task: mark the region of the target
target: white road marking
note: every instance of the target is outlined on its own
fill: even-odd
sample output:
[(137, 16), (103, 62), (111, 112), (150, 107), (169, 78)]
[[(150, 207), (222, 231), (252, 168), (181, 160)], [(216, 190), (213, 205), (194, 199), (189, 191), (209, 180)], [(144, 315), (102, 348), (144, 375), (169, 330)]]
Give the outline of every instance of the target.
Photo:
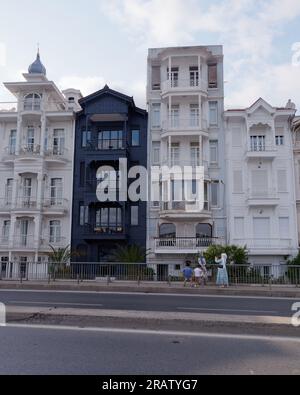
[(90, 307), (94, 306), (97, 307), (103, 307), (103, 304), (91, 304), (77, 303), (73, 303), (55, 302), (37, 302), (31, 301), (33, 302), (27, 301), (29, 302), (23, 301), (10, 301), (7, 303), (11, 304), (11, 303), (15, 304), (28, 305), (50, 305), (53, 303), (54, 306), (58, 305), (65, 306), (71, 306)]
[(64, 290), (36, 290), (14, 289), (0, 289), (0, 294), (5, 292), (32, 293), (37, 293), (74, 294), (89, 294), (102, 295), (100, 294), (109, 295), (134, 295), (151, 296), (149, 297), (155, 296), (164, 297), (162, 296), (175, 297), (198, 298), (210, 298), (233, 299), (244, 299), (267, 300), (293, 300), (291, 301), (299, 300), (300, 298), (294, 297), (283, 297), (261, 296), (250, 296), (228, 295), (219, 295), (209, 294), (204, 295), (200, 294), (185, 294), (163, 293), (134, 292), (124, 292), (102, 291), (86, 291)]
[(236, 309), (226, 309), (218, 308), (220, 309), (208, 308), (196, 308), (177, 307), (177, 310), (183, 310), (194, 311), (192, 310), (201, 311), (212, 311), (217, 312), (215, 311), (228, 312), (233, 312), (252, 313), (256, 313), (275, 314), (279, 314), (279, 312), (277, 311), (272, 311), (254, 310)]
[(28, 329), (41, 330), (70, 331), (104, 333), (113, 334), (123, 334), (159, 336), (189, 337), (208, 338), (222, 339), (241, 340), (257, 341), (280, 342), (288, 342), (300, 344), (300, 338), (295, 337), (252, 335), (223, 334), (211, 333), (184, 332), (180, 331), (159, 331), (149, 330), (127, 329), (105, 328), (95, 328), (89, 327), (83, 328), (71, 326), (37, 325), (11, 324), (7, 324), (4, 328)]

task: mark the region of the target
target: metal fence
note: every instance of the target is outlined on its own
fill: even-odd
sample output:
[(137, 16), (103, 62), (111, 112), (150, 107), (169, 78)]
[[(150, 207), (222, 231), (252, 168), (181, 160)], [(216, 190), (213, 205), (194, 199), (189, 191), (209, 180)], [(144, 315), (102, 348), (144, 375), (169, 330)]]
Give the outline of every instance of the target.
[[(139, 263), (135, 264), (121, 263), (72, 263), (68, 265), (62, 265), (50, 263), (22, 262), (0, 262), (0, 280), (25, 281), (46, 281), (50, 282), (61, 281), (77, 281), (78, 283), (86, 281), (95, 281), (109, 283), (124, 281), (141, 283), (144, 282), (165, 282), (169, 284), (183, 282), (184, 278), (182, 273), (183, 265), (165, 264), (151, 264)], [(268, 266), (229, 265), (227, 268), (230, 285), (281, 285), (300, 286), (300, 266), (288, 266), (284, 265)], [(215, 285), (217, 277), (218, 269), (217, 264), (212, 266), (207, 266), (207, 277), (206, 281), (207, 285)]]

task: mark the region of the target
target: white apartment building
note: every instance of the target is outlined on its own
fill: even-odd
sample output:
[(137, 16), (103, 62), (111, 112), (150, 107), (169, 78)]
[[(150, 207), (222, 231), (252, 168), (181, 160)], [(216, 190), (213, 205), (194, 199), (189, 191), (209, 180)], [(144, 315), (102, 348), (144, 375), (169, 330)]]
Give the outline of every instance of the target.
[[(223, 46), (198, 46), (194, 47), (185, 47), (150, 49), (148, 57), (148, 77), (147, 98), (149, 110), (149, 120), (148, 163), (149, 169), (153, 166), (205, 166), (205, 203), (203, 211), (197, 201), (186, 201), (175, 198), (178, 186), (175, 179), (168, 182), (160, 181), (160, 201), (150, 201), (148, 209), (148, 247), (150, 251), (148, 264), (158, 264), (158, 274), (162, 276), (168, 275), (165, 264), (174, 263), (176, 271), (185, 259), (202, 251), (214, 242), (221, 243), (226, 237), (226, 224), (224, 207), (225, 189), (224, 147), (225, 145), (223, 129), (224, 94), (223, 73)], [(150, 193), (158, 185), (158, 180), (150, 183)], [(162, 203), (162, 199), (168, 192), (171, 200)]]
[[(0, 134), (1, 138), (0, 167), (0, 244), (1, 277), (30, 276), (29, 262), (42, 262), (47, 261), (47, 254), (50, 250), (50, 245), (56, 248), (70, 246), (71, 234), (71, 221), (73, 166), (73, 155), (75, 124), (74, 111), (78, 109), (78, 100), (81, 96), (81, 92), (71, 89), (62, 93), (53, 82), (48, 80), (46, 76), (46, 68), (42, 65), (39, 53), (36, 60), (29, 68), (28, 73), (23, 75), (26, 80), (21, 82), (5, 83), (4, 85), (14, 97), (15, 102), (7, 103), (0, 103)], [(36, 264), (34, 270), (39, 270)], [(25, 273), (26, 267), (29, 272)]]
[(293, 125), (293, 134), (294, 152), (295, 174), (296, 198), (297, 206), (297, 214), (298, 228), (299, 246), (300, 244), (300, 118), (299, 116), (294, 118)]
[(267, 275), (269, 271), (269, 266), (284, 264), (288, 257), (298, 255), (298, 245), (297, 220), (295, 184), (295, 175), (293, 153), (292, 121), (295, 115), (295, 107), (290, 101), (285, 108), (275, 108), (261, 98), (250, 107), (242, 110), (229, 110), (224, 113), (224, 123), (226, 139), (226, 186), (228, 243), (248, 247), (250, 264), (264, 266)]

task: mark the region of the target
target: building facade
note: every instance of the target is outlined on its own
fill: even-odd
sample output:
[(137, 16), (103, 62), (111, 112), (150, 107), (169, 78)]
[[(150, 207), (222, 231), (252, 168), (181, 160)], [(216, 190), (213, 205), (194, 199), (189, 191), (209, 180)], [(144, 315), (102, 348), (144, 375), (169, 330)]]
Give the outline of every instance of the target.
[[(72, 241), (72, 249), (78, 253), (77, 260), (83, 262), (108, 262), (112, 260), (112, 255), (117, 246), (137, 245), (146, 249), (146, 201), (131, 201), (127, 199), (127, 191), (133, 179), (127, 179), (123, 163), (127, 160), (127, 169), (137, 166), (147, 167), (147, 112), (136, 107), (133, 98), (112, 90), (106, 85), (102, 90), (80, 100), (82, 110), (77, 114), (76, 127), (73, 210)], [(96, 193), (98, 185), (106, 180), (111, 193), (115, 191), (115, 196), (105, 201), (100, 201)], [(121, 195), (121, 191), (126, 193), (125, 199)], [(105, 168), (99, 173), (99, 168)]]
[[(47, 261), (47, 255), (50, 251), (50, 244), (55, 248), (70, 246), (71, 236), (71, 212), (72, 190), (73, 154), (75, 123), (74, 111), (78, 108), (77, 100), (81, 97), (80, 91), (68, 90), (63, 94), (52, 81), (47, 80), (46, 69), (42, 64), (38, 53), (36, 61), (29, 68), (28, 73), (24, 75), (25, 81), (4, 84), (15, 98), (15, 103), (0, 104), (1, 109), (0, 114), (1, 149), (0, 156), (0, 245), (1, 275), (9, 277), (19, 276), (21, 271), (30, 270), (27, 262), (40, 262)], [(24, 277), (31, 273), (22, 273)], [(34, 271), (39, 270), (36, 265)]]
[(224, 117), (226, 140), (226, 167), (227, 171), (226, 184), (228, 243), (248, 247), (250, 263), (264, 267), (267, 275), (271, 265), (285, 264), (288, 257), (297, 255), (298, 249), (298, 241), (296, 199), (295, 174), (293, 154), (294, 143), (292, 129), (292, 121), (296, 113), (295, 106), (289, 102), (285, 108), (277, 108), (273, 107), (261, 98), (249, 108), (242, 110), (230, 110), (225, 112)]
[(294, 154), (295, 176), (296, 197), (297, 209), (298, 235), (298, 239), (300, 247), (300, 117), (298, 116), (294, 118), (293, 123), (293, 132)]
[[(221, 46), (193, 47), (149, 49), (148, 66), (147, 99), (149, 111), (148, 166), (191, 167), (203, 166), (205, 174), (204, 201), (205, 201), (203, 210), (197, 200), (190, 201), (175, 198), (177, 186), (175, 179), (165, 180), (153, 180), (149, 183), (150, 197), (148, 208), (148, 232), (147, 245), (150, 251), (148, 264), (158, 265), (158, 273), (162, 276), (168, 275), (166, 263), (174, 263), (174, 270), (178, 271), (185, 258), (190, 257), (204, 251), (212, 243), (222, 243), (226, 237), (226, 214), (224, 204), (225, 193), (224, 138), (222, 117), (224, 108), (223, 59), (223, 50)], [(160, 199), (154, 199), (151, 192), (160, 187)], [(165, 198), (168, 193), (170, 198), (167, 202)]]

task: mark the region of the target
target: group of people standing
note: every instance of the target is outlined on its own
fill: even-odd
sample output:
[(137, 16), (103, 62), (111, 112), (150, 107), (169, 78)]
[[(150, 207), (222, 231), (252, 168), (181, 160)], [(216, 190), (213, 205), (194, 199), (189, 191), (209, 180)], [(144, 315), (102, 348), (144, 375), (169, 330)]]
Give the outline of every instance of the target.
[[(207, 270), (207, 266), (205, 256), (201, 255), (198, 260), (198, 266), (193, 270), (191, 261), (186, 261), (186, 266), (182, 271), (184, 278), (184, 284), (185, 288), (189, 283), (193, 288), (194, 287), (206, 286), (209, 275), (209, 271)], [(215, 262), (218, 266), (218, 268), (216, 284), (221, 287), (224, 288), (229, 286), (229, 281), (227, 269), (227, 254), (223, 253), (220, 257), (215, 257)]]

